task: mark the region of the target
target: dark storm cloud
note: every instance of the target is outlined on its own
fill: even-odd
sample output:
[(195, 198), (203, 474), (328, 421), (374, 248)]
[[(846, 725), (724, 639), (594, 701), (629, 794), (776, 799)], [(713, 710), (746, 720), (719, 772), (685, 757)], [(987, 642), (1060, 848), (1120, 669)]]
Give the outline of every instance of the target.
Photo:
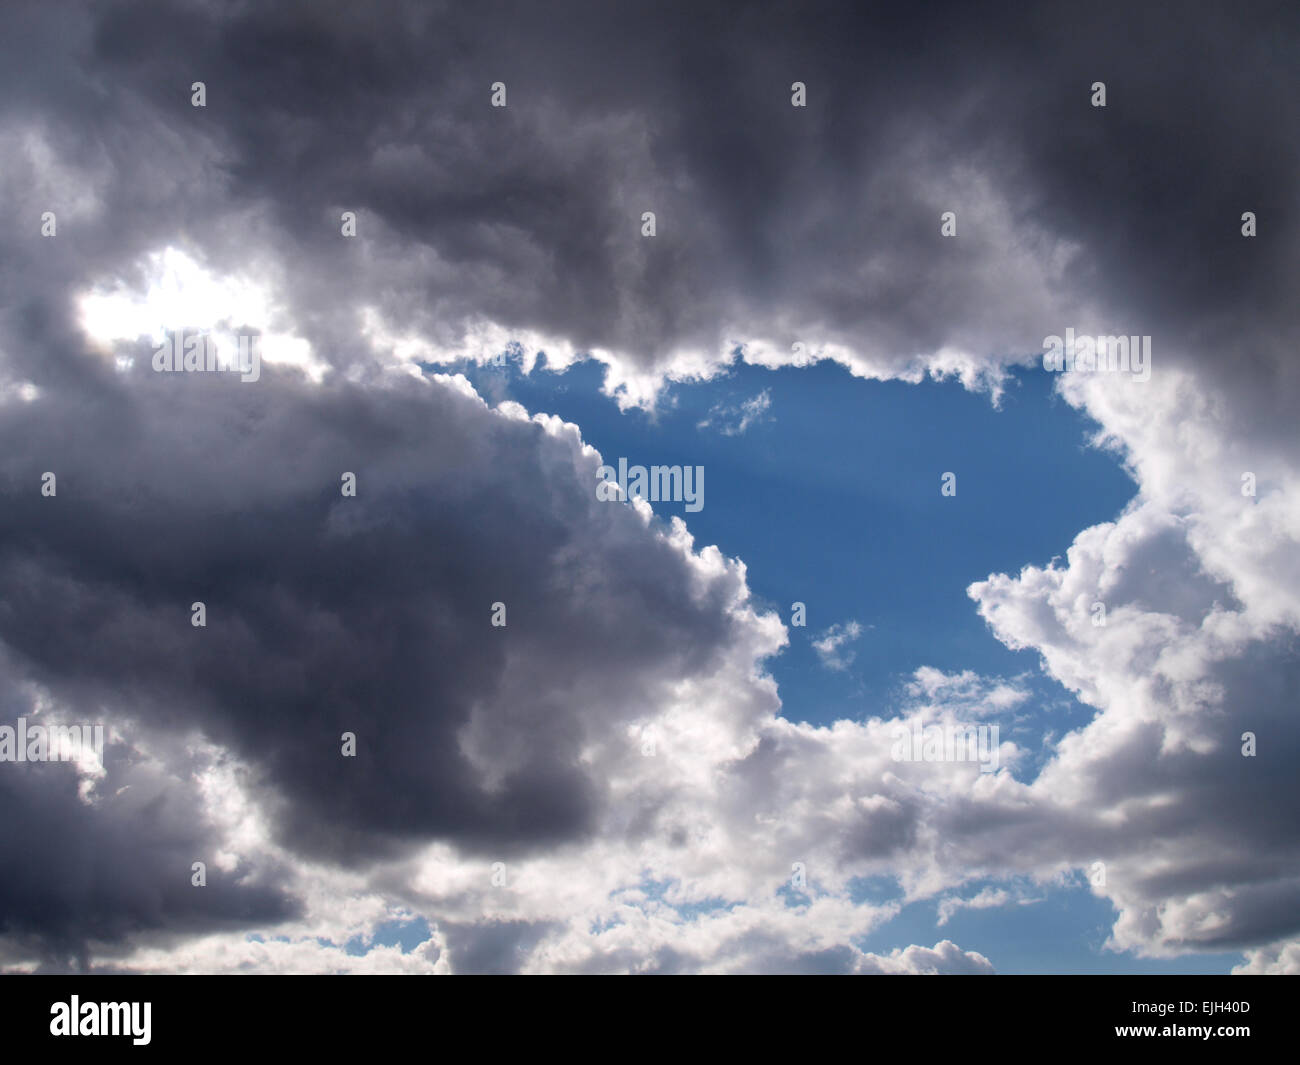
[[(1292, 5), (1256, 5), (1247, 20), (1227, 5), (1053, 5), (995, 10), (964, 5), (870, 12), (857, 5), (488, 4), (464, 6), (108, 5), (76, 20), (27, 9), (7, 57), (11, 113), (38, 111), (75, 156), (112, 158), (110, 230), (121, 239), (82, 269), (121, 270), (129, 249), (182, 233), (227, 267), (271, 248), (288, 266), (296, 315), (326, 357), (346, 365), (357, 303), (378, 304), (393, 321), (450, 339), (461, 322), (481, 316), (661, 365), (675, 347), (715, 349), (737, 330), (783, 343), (833, 341), (875, 353), (897, 367), (950, 343), (981, 357), (1040, 354), (1043, 336), (1065, 329), (1153, 333), (1158, 357), (1221, 363), (1224, 386), (1252, 390), (1289, 370), (1279, 358), (1296, 343), (1296, 63), (1299, 19)], [(358, 211), (358, 241), (340, 242), (338, 214)], [(958, 212), (959, 238), (939, 236), (940, 211)], [(507, 82), (509, 107), (489, 108), (489, 84)], [(207, 82), (209, 107), (189, 107), (191, 81)], [(808, 108), (790, 107), (791, 81), (808, 83)], [(657, 212), (659, 236), (639, 236), (641, 211)], [(1240, 236), (1242, 210), (1258, 213), (1260, 236)], [(1109, 106), (1092, 108), (1089, 86), (1105, 81)]]
[[(0, 966), (34, 955), (50, 970), (86, 966), (90, 946), (109, 950), (127, 934), (200, 933), (282, 921), (296, 914), (297, 904), (273, 883), (284, 872), (268, 862), (224, 872), (214, 860), (222, 845), (220, 831), (209, 821), (183, 752), (173, 750), (165, 771), (111, 734), (104, 748), (104, 771), (88, 800), (79, 793), (80, 778), (72, 764), (56, 762), (0, 762)], [(49, 724), (49, 718), (33, 717), (30, 695), (7, 684), (0, 723), (13, 727), (17, 718), (28, 715), (30, 724)], [(191, 884), (193, 861), (207, 864), (207, 884), (200, 889)], [(5, 661), (5, 677), (11, 676), (13, 663)]]
[[(654, 702), (660, 678), (704, 672), (729, 635), (719, 588), (698, 598), (672, 547), (646, 537), (631, 509), (595, 500), (595, 458), (579, 456), (573, 435), (554, 439), (534, 423), (507, 420), (457, 392), (412, 381), (388, 391), (342, 387), (303, 395), (266, 378), (256, 386), (154, 375), (143, 359), (130, 387), (88, 406), (78, 394), (62, 393), (4, 418), (5, 483), (0, 532), (0, 637), (30, 664), (35, 676), (71, 700), (111, 696), (117, 711), (153, 725), (193, 724), (264, 771), (267, 786), (286, 802), (279, 825), (290, 845), (346, 861), (409, 840), (441, 838), (502, 849), (542, 845), (588, 832), (603, 786), (578, 764), (581, 746)], [(59, 475), (55, 499), (38, 492), (43, 470)], [(359, 737), (356, 760), (339, 755), (345, 730)], [(358, 476), (356, 499), (339, 494), (344, 471)], [(207, 628), (189, 623), (193, 601), (206, 604)], [(493, 602), (506, 604), (506, 627), (490, 625)]]
[(446, 923), (442, 926), (447, 940), (448, 947), (455, 959), (455, 972), (460, 974), (491, 975), (509, 974), (518, 971), (522, 959), (534, 949), (547, 933), (548, 925), (517, 921), (497, 921), (465, 925)]

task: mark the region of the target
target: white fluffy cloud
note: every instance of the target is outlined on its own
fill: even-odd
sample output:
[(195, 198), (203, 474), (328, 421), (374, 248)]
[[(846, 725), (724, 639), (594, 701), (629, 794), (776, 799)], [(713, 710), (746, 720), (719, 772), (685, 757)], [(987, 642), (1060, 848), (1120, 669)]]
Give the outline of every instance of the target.
[[(995, 576), (969, 589), (996, 634), (1011, 646), (1039, 650), (1046, 670), (1098, 711), (1088, 726), (1065, 737), (1029, 792), (1043, 821), (1029, 847), (1045, 858), (1053, 852), (1080, 862), (1089, 854), (1106, 863), (1106, 894), (1119, 909), (1112, 945), (1148, 954), (1231, 947), (1294, 935), (1300, 906), (1300, 848), (1286, 827), (1297, 813), (1290, 761), (1300, 741), (1300, 726), (1291, 704), (1297, 670), (1295, 635), (1300, 614), (1300, 510), (1296, 504), (1300, 458), (1293, 433), (1272, 439), (1251, 425), (1251, 412), (1215, 400), (1195, 373), (1165, 366), (1146, 385), (1102, 375), (1066, 376), (1063, 393), (1099, 420), (1105, 439), (1121, 449), (1139, 482), (1139, 494), (1116, 521), (1081, 531), (1061, 564), (1027, 567), (1017, 576)], [(1251, 471), (1259, 482), (1258, 496), (1243, 495), (1243, 474)], [(1245, 733), (1256, 736), (1257, 755), (1243, 757)]]

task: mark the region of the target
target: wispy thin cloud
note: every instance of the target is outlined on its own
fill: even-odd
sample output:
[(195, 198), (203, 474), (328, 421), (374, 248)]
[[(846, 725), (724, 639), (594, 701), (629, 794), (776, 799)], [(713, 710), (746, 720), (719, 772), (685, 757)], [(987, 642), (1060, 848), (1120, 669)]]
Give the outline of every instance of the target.
[(851, 620), (846, 623), (832, 625), (812, 645), (825, 667), (834, 671), (844, 671), (855, 659), (855, 652), (843, 649), (846, 644), (859, 638), (863, 630), (861, 624), (855, 620)]
[(710, 411), (708, 417), (698, 423), (697, 428), (705, 428), (715, 425), (723, 435), (731, 436), (742, 434), (752, 425), (764, 420), (770, 420), (765, 417), (771, 406), (770, 390), (765, 389), (753, 397), (738, 404), (717, 404)]

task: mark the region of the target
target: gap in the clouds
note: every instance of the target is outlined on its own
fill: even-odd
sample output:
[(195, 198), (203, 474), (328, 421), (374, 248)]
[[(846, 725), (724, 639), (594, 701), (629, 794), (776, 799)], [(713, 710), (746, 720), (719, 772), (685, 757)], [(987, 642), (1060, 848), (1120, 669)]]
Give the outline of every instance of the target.
[[(370, 937), (354, 936), (343, 945), (344, 952), (351, 956), (364, 956), (377, 947), (400, 946), (403, 954), (407, 954), (428, 940), (432, 934), (432, 929), (422, 916), (414, 915), (409, 917), (386, 920), (377, 924), (372, 931)], [(318, 945), (328, 948), (337, 949), (339, 944), (329, 939), (317, 936), (313, 938)], [(269, 942), (266, 938), (256, 933), (245, 934), (246, 942), (259, 943)], [(270, 938), (271, 942), (291, 943), (290, 936), (278, 935)]]
[[(1006, 975), (1072, 974), (1173, 975), (1226, 974), (1244, 958), (1241, 952), (1194, 953), (1167, 959), (1146, 959), (1104, 948), (1117, 914), (1109, 900), (1094, 895), (1085, 884), (1045, 885), (1020, 881), (973, 881), (952, 894), (971, 900), (983, 889), (1004, 890), (1014, 898), (998, 907), (957, 909), (939, 926), (939, 900), (932, 898), (911, 903), (870, 933), (854, 940), (856, 948), (881, 955), (913, 944), (931, 946), (944, 938), (955, 942), (962, 950), (976, 951), (988, 958), (998, 973)], [(854, 901), (888, 901), (870, 899), (871, 891), (855, 887)]]
[[(633, 891), (633, 898), (627, 900), (633, 905), (644, 907), (644, 902), (652, 902), (671, 907), (680, 918), (689, 921), (700, 917), (731, 910), (737, 905), (737, 901), (715, 896), (688, 902), (673, 902), (668, 897), (668, 893), (678, 882), (671, 880), (656, 880), (647, 878), (641, 881)], [(616, 919), (606, 922), (594, 922), (590, 930), (594, 933), (622, 923)], [(622, 901), (615, 895), (615, 901)]]
[[(835, 363), (775, 370), (740, 364), (720, 379), (670, 386), (655, 413), (624, 411), (600, 392), (604, 367), (584, 361), (559, 374), (457, 364), (489, 403), (509, 399), (575, 423), (608, 463), (704, 466), (704, 509), (688, 514), (683, 503), (654, 503), (657, 515), (685, 517), (698, 548), (710, 543), (747, 562), (749, 585), (760, 603), (775, 609), (789, 626), (793, 602), (806, 603), (807, 628), (790, 628), (791, 646), (768, 665), (779, 684), (785, 717), (818, 725), (890, 715), (898, 708), (902, 684), (919, 666), (1008, 677), (1030, 685), (1043, 719), (1012, 736), (1039, 763), (1044, 732), (1062, 734), (1086, 722), (1091, 712), (1038, 673), (1037, 653), (1010, 651), (990, 634), (965, 590), (972, 582), (1064, 555), (1079, 530), (1115, 517), (1136, 491), (1117, 457), (1087, 445), (1096, 426), (1054, 393), (1052, 376), (1037, 369), (1013, 373), (998, 410), (986, 394), (969, 392), (956, 381), (909, 383), (862, 380)], [(838, 649), (842, 668), (829, 668), (812, 646), (832, 625), (858, 624), (861, 634)], [(957, 495), (941, 496), (941, 475), (957, 473)]]
[[(386, 920), (376, 925), (367, 941), (364, 937), (354, 936), (344, 945), (345, 953), (354, 956), (363, 956), (377, 947), (400, 946), (403, 954), (409, 953), (430, 938), (432, 931), (425, 918), (418, 916), (407, 918)], [(322, 941), (322, 945), (334, 946), (334, 944)]]

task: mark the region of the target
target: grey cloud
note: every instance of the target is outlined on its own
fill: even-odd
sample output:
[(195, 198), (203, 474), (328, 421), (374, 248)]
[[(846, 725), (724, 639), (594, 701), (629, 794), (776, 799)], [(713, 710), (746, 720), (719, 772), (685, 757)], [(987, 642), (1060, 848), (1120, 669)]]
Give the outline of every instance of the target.
[[(298, 914), (298, 902), (281, 887), (286, 870), (265, 859), (246, 860), (234, 869), (223, 869), (217, 858), (225, 843), (221, 829), (207, 816), (194, 776), (197, 763), (177, 748), (169, 751), (165, 768), (142, 756), (135, 746), (111, 733), (104, 751), (104, 772), (88, 798), (79, 792), (80, 777), (70, 762), (0, 762), (0, 868), (0, 969), (35, 957), (46, 972), (87, 968), (92, 954), (111, 955), (127, 936), (155, 940), (279, 923)], [(48, 718), (34, 717), (31, 697), (11, 688), (0, 721), (11, 727), (20, 715), (48, 725)], [(206, 862), (206, 887), (192, 885), (192, 862)], [(90, 714), (72, 715), (75, 721), (94, 720)]]
[[(274, 793), (290, 800), (280, 826), (296, 846), (344, 861), (417, 839), (452, 838), (477, 846), (536, 846), (590, 832), (603, 785), (577, 762), (581, 746), (652, 702), (662, 677), (703, 672), (729, 636), (721, 584), (699, 599), (673, 548), (645, 532), (630, 508), (595, 500), (595, 457), (579, 456), (576, 435), (549, 436), (535, 423), (509, 420), (451, 389), (412, 382), (389, 390), (327, 389), (310, 395), (276, 383), (172, 381), (143, 367), (131, 387), (91, 408), (69, 392), (11, 411), (0, 426), (7, 458), (0, 536), (0, 580), (6, 593), (0, 635), (40, 680), (73, 699), (111, 693), (118, 711), (154, 725), (185, 721), (257, 765)], [(58, 497), (39, 495), (40, 472), (58, 472)], [(339, 756), (343, 731), (359, 736), (356, 761)], [(341, 472), (357, 473), (357, 498), (340, 497)], [(206, 603), (207, 628), (190, 626), (190, 603)], [(496, 601), (506, 603), (506, 628), (489, 624)], [(466, 728), (478, 755), (464, 752)], [(479, 777), (500, 774), (498, 790)]]
[[(1249, 440), (1291, 442), (1297, 397), (1295, 5), (1259, 5), (1249, 21), (1224, 6), (1192, 5), (1182, 17), (1113, 5), (904, 12), (873, 21), (852, 6), (752, 4), (732, 12), (664, 4), (302, 6), (132, 3), (89, 6), (10, 5), (0, 43), (0, 193), (23, 223), (0, 255), (0, 382), (34, 381), (43, 397), (0, 407), (0, 633), (19, 673), (45, 683), (70, 705), (94, 705), (159, 733), (196, 727), (249, 762), (280, 839), (298, 852), (355, 867), (437, 838), (501, 858), (596, 833), (607, 787), (578, 754), (653, 703), (666, 677), (709, 674), (731, 638), (720, 586), (698, 601), (678, 556), (644, 534), (627, 508), (598, 506), (575, 441), (493, 415), (447, 388), (379, 384), (355, 316), (363, 304), (447, 344), (476, 318), (623, 353), (641, 368), (663, 368), (674, 351), (748, 337), (841, 343), (900, 373), (948, 343), (991, 362), (1036, 354), (1044, 335), (1064, 330), (1154, 334), (1156, 360), (1194, 368), (1228, 432)], [(266, 266), (317, 355), (360, 380), (313, 390), (271, 368), (257, 387), (114, 373), (76, 328), (74, 297), (92, 284), (138, 279), (140, 256), (172, 242), (224, 271)], [(1269, 876), (1254, 847), (1292, 847), (1286, 820), (1252, 816), (1266, 801), (1291, 806), (1283, 759), (1243, 784), (1226, 761), (1198, 777), (1187, 757), (1154, 759), (1156, 736), (1136, 735), (1134, 749), (1084, 782), (1100, 796), (1126, 791), (1152, 763), (1198, 801), (1122, 837), (1078, 811), (952, 807), (930, 821), (906, 795), (841, 831), (844, 852), (878, 859), (916, 842), (915, 825), (935, 826), (952, 863), (985, 870), (992, 852), (1029, 865), (1129, 853), (1146, 838), (1219, 824), (1214, 847), (1237, 876)], [(181, 888), (151, 909), (109, 879), (68, 902), (43, 881), (15, 881), (4, 926), (14, 937), (65, 934), (64, 954), (135, 931), (284, 917), (293, 904), (262, 888), (232, 889), (210, 913), (189, 912)], [(1222, 676), (1238, 710), (1290, 736), (1275, 678), (1293, 676), (1294, 650), (1265, 645), (1250, 677)], [(87, 832), (64, 768), (30, 774), (14, 797), (46, 837)], [(128, 800), (89, 816), (110, 847), (136, 845), (152, 878), (209, 837), (162, 830), (150, 846), (128, 837)], [(1213, 941), (1259, 942), (1293, 928), (1292, 887), (1280, 874)], [(1186, 855), (1160, 881), (1135, 879), (1129, 896), (1138, 910), (1166, 892), (1212, 892), (1215, 871)], [(1185, 616), (1218, 588), (1192, 567), (1160, 586), (1142, 580), (1146, 602)], [(472, 968), (495, 969), (520, 937), (507, 928), (494, 942), (462, 942)], [(769, 745), (746, 763), (755, 779), (783, 768)], [(338, 498), (340, 471), (359, 473), (359, 499)], [(339, 211), (359, 212), (359, 238), (339, 238)], [(510, 107), (488, 108), (491, 81), (508, 82)], [(342, 730), (361, 738), (355, 763), (338, 757)], [(939, 237), (938, 214), (957, 210), (959, 238)], [(59, 211), (59, 238), (40, 239), (37, 218)], [(188, 603), (208, 603), (209, 627), (189, 628)], [(808, 109), (789, 107), (791, 81), (809, 83)], [(36, 492), (45, 469), (59, 472), (57, 500)], [(1257, 211), (1261, 236), (1243, 240), (1238, 216)], [(1107, 81), (1109, 107), (1087, 106), (1092, 81)], [(189, 107), (191, 81), (207, 82), (209, 107)], [(657, 211), (659, 236), (639, 237), (641, 211)], [(509, 627), (490, 628), (489, 604), (508, 603)], [(41, 839), (0, 837), (0, 846), (27, 852)]]
[[(448, 340), (466, 320), (485, 317), (662, 367), (677, 348), (717, 349), (737, 329), (781, 343), (837, 341), (900, 371), (948, 343), (984, 358), (1035, 356), (1045, 335), (1065, 329), (1155, 333), (1157, 358), (1203, 364), (1225, 390), (1257, 397), (1271, 423), (1294, 394), (1295, 290), (1295, 93), (1290, 89), (1298, 19), (1290, 5), (1263, 5), (1249, 21), (1209, 3), (1179, 19), (1121, 5), (1041, 5), (1035, 9), (915, 11), (875, 20), (848, 4), (801, 9), (758, 3), (727, 14), (690, 5), (578, 4), (454, 7), (376, 3), (365, 10), (227, 5), (112, 5), (62, 20), (29, 8), (6, 57), (10, 115), (36, 107), (68, 155), (104, 172), (109, 210), (83, 233), (80, 275), (121, 271), (135, 249), (180, 233), (226, 266), (265, 253), (285, 264), (295, 315), (331, 362), (351, 364), (354, 306), (373, 302), (396, 322)], [(351, 245), (338, 238), (338, 210), (357, 210), (362, 234)], [(1243, 209), (1261, 216), (1260, 237), (1246, 241), (1238, 232)], [(188, 85), (206, 80), (210, 106), (189, 108)], [(958, 211), (959, 238), (940, 237), (938, 215)], [(488, 107), (489, 84), (507, 82), (509, 107)], [(808, 82), (808, 108), (789, 106), (791, 81)], [(659, 236), (639, 237), (641, 211), (657, 211)], [(1089, 106), (1092, 81), (1107, 81), (1108, 107)]]

